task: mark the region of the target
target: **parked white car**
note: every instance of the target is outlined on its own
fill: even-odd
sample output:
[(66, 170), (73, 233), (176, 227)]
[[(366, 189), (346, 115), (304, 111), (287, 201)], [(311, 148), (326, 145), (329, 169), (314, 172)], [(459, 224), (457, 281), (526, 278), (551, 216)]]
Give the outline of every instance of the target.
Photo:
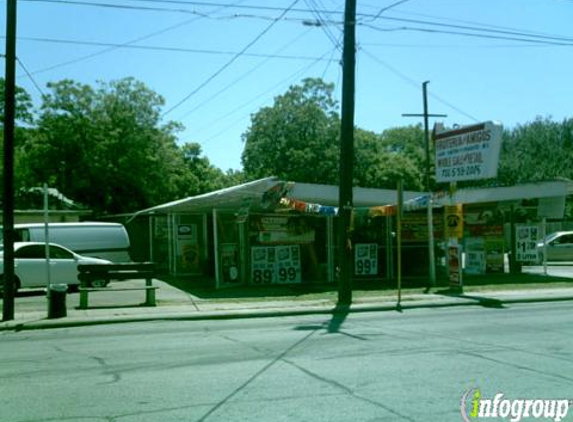
[[(15, 285), (16, 290), (20, 288), (37, 287), (47, 287), (48, 278), (47, 271), (46, 244), (39, 242), (14, 242)], [(50, 243), (49, 250), (50, 282), (56, 284), (65, 284), (73, 286), (79, 285), (78, 274), (78, 264), (110, 264), (111, 262), (106, 260), (79, 255), (68, 249), (60, 245)], [(3, 251), (0, 251), (0, 291), (3, 291), (4, 257)]]
[(573, 261), (573, 231), (559, 231), (546, 236), (544, 240), (538, 242), (537, 246), (539, 253), (540, 261), (543, 262), (544, 243), (546, 244), (545, 249), (547, 252), (547, 261)]

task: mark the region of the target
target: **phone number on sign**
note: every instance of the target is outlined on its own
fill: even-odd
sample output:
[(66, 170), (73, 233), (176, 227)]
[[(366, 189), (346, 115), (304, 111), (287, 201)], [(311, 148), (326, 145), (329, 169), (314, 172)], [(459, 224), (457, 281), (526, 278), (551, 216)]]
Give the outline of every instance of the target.
[(441, 169), (440, 171), (442, 178), (453, 178), (460, 177), (479, 176), (481, 173), (481, 166), (477, 165), (469, 165), (471, 166), (458, 167)]

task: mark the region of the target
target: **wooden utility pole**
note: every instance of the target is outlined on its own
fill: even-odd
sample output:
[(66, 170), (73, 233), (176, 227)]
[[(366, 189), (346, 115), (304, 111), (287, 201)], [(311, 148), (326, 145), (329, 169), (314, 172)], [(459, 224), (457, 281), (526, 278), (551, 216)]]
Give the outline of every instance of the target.
[(342, 98), (339, 173), (339, 219), (338, 246), (339, 278), (338, 305), (350, 305), (352, 301), (352, 284), (353, 276), (352, 259), (353, 253), (351, 241), (351, 219), (353, 203), (353, 172), (354, 150), (354, 121), (355, 71), (355, 60), (356, 0), (346, 0), (345, 7), (343, 57), (343, 67)]
[(430, 81), (425, 81), (422, 86), (423, 88), (423, 114), (401, 114), (405, 117), (424, 117), (425, 148), (425, 187), (428, 194), (427, 214), (428, 224), (428, 239), (429, 273), (429, 282), (426, 291), (429, 291), (429, 287), (436, 287), (436, 272), (434, 246), (433, 223), (432, 203), (431, 194), (430, 176), (431, 174), (430, 170), (431, 166), (430, 149), (429, 122), (429, 117), (448, 117), (444, 114), (429, 114), (428, 110), (427, 91), (427, 86)]
[(4, 152), (3, 163), (4, 167), (3, 218), (3, 240), (4, 252), (3, 259), (4, 263), (3, 284), (3, 321), (9, 321), (14, 319), (14, 286), (15, 280), (14, 271), (14, 144), (15, 108), (15, 74), (16, 52), (16, 18), (17, 0), (7, 0), (6, 29), (5, 87), (4, 110)]

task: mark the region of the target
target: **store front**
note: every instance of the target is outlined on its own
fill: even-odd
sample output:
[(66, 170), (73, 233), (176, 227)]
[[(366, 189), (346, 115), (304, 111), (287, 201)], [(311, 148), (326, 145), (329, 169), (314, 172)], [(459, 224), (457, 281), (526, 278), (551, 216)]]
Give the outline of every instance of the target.
[[(226, 189), (161, 205), (135, 213), (131, 225), (148, 228), (137, 239), (147, 238), (147, 254), (143, 258), (157, 263), (159, 268), (171, 275), (209, 279), (215, 288), (245, 284), (251, 285), (331, 283), (337, 280), (337, 213), (338, 189), (334, 186), (284, 182), (271, 177)], [(550, 227), (541, 227), (542, 222), (563, 218), (566, 198), (573, 190), (571, 182), (556, 181), (501, 188), (459, 190), (455, 195), (433, 194), (433, 222), (434, 254), (440, 277), (447, 271), (446, 249), (449, 239), (447, 207), (458, 203), (460, 226), (457, 240), (463, 252), (463, 266), (466, 272), (476, 274), (507, 271), (507, 259), (519, 256), (516, 250), (516, 231), (520, 224), (539, 226), (538, 236)], [(397, 273), (397, 222), (396, 213), (397, 193), (391, 190), (355, 188), (352, 233), (354, 275), (356, 279), (375, 282), (394, 281)], [(407, 278), (428, 278), (430, 265), (428, 235), (427, 195), (417, 192), (404, 192), (405, 208), (401, 220), (402, 275)]]
[[(241, 284), (262, 285), (270, 284), (331, 283), (336, 281), (337, 255), (336, 207), (338, 199), (338, 187), (299, 183), (286, 183), (273, 178), (267, 178), (215, 192), (161, 205), (135, 213), (127, 227), (146, 227), (144, 236), (148, 237), (149, 248), (141, 259), (152, 260), (165, 272), (175, 276), (199, 276), (212, 279), (215, 288)], [(355, 272), (358, 277), (376, 279), (393, 277), (391, 260), (387, 256), (391, 251), (391, 217), (383, 216), (371, 221), (370, 231), (357, 223), (355, 234), (357, 244)], [(383, 204), (396, 204), (397, 193), (391, 190), (354, 188), (355, 204), (365, 210)], [(405, 192), (405, 198), (411, 199), (422, 195), (417, 192)]]

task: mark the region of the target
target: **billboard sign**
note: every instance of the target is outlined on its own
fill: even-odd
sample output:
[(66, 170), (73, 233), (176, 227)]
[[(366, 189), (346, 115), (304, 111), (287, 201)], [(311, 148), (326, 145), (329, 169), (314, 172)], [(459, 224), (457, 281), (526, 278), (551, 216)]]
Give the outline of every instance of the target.
[(475, 125), (464, 127), (435, 134), (436, 168), (436, 182), (443, 183), (470, 180), (493, 178), (497, 176), (502, 133), (503, 129), (501, 124), (490, 122), (486, 122)]

